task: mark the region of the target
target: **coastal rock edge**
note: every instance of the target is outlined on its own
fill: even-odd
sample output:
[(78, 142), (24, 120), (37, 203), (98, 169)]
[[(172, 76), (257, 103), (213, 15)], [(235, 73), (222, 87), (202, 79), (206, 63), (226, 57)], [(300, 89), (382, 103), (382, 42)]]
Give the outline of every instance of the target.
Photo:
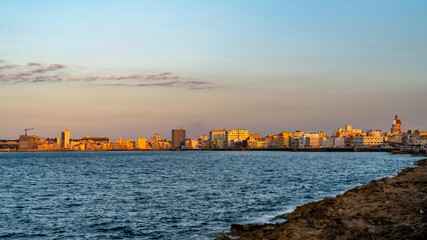
[(377, 181), (372, 181), (368, 184), (356, 187), (347, 191), (343, 194), (332, 198), (326, 198), (320, 201), (306, 204), (298, 207), (291, 213), (286, 216), (287, 222), (275, 224), (249, 224), (243, 225), (233, 224), (228, 235), (220, 236), (216, 240), (237, 239), (243, 240), (252, 239), (337, 239), (424, 239), (427, 234), (427, 159), (417, 161), (418, 168), (405, 168), (396, 176), (392, 178), (383, 178)]

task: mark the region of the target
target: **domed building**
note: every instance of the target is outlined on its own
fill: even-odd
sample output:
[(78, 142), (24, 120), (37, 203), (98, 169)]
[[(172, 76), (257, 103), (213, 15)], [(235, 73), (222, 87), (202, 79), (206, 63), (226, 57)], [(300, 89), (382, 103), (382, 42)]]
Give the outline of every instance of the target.
[(391, 134), (393, 134), (393, 135), (402, 133), (402, 129), (401, 122), (398, 118), (398, 115), (395, 115), (395, 120), (394, 118), (391, 130)]

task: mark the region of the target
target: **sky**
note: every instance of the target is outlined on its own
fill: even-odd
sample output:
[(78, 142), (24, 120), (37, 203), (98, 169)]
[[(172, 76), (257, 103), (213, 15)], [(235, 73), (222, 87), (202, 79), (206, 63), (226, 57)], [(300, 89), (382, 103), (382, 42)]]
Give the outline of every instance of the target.
[(399, 114), (404, 130), (427, 129), (427, 1), (386, 0), (334, 1), (196, 1), (78, 1), (42, 1), (0, 0), (0, 139), (18, 139), (24, 128), (35, 128), (29, 133), (45, 137), (59, 137), (62, 129), (69, 129), (73, 138), (88, 136), (106, 136), (114, 139), (119, 138), (151, 137), (156, 133), (170, 139), (171, 129), (186, 128), (188, 137), (207, 135), (211, 129), (247, 129), (264, 135), (286, 131), (324, 131), (328, 133), (348, 123), (355, 128), (389, 131), (395, 114)]

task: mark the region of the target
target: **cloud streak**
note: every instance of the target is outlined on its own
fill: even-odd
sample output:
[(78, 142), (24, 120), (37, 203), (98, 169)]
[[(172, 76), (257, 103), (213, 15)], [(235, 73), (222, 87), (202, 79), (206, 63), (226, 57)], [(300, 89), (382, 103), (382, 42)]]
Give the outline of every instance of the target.
[(137, 74), (117, 76), (90, 75), (82, 76), (73, 76), (66, 65), (60, 64), (52, 64), (45, 66), (43, 64), (35, 62), (27, 62), (24, 66), (12, 64), (5, 64), (4, 61), (0, 61), (0, 84), (44, 83), (71, 82), (90, 82), (95, 85), (117, 87), (179, 87), (194, 90), (210, 89), (219, 88), (225, 86), (216, 86), (213, 82), (203, 81), (198, 81), (191, 78), (185, 77), (168, 72), (164, 72), (153, 74)]
[(124, 83), (111, 83), (101, 84), (105, 86), (126, 87), (149, 87), (153, 86), (168, 87), (187, 87), (192, 90), (212, 89), (225, 87), (224, 85), (222, 86), (214, 86), (211, 82), (203, 81), (189, 81), (176, 80), (172, 81), (165, 82), (145, 83), (134, 84)]
[(39, 63), (32, 62), (28, 62), (27, 65), (30, 66), (41, 66), (41, 64)]

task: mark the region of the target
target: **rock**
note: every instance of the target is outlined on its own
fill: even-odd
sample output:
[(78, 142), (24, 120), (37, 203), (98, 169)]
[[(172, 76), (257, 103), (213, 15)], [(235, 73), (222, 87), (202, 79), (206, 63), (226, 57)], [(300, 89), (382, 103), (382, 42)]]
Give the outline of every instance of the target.
[[(252, 224), (241, 225), (233, 224), (230, 230), (230, 235), (242, 240), (249, 239), (276, 239), (280, 240), (289, 239), (415, 239), (424, 239), (427, 234), (427, 216), (422, 209), (427, 209), (427, 159), (416, 162), (419, 167), (403, 169), (397, 176), (390, 178), (384, 178), (377, 181), (372, 181), (366, 185), (356, 187), (335, 198), (326, 198), (321, 201), (309, 203), (298, 207), (292, 212), (282, 217), (287, 218), (286, 222), (275, 224), (264, 224), (260, 225)], [(223, 236), (216, 239), (237, 239)]]

